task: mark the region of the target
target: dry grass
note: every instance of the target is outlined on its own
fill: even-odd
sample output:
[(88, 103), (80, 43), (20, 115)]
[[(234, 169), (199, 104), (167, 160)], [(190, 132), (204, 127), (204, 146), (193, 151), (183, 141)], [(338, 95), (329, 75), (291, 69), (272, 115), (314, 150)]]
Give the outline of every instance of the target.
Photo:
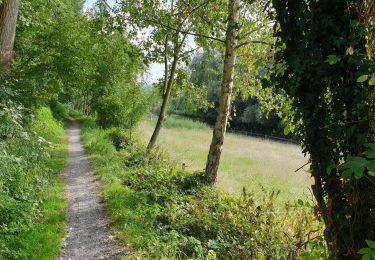
[[(226, 137), (220, 166), (217, 186), (223, 189), (227, 192), (237, 194), (241, 193), (244, 186), (248, 192), (259, 193), (264, 189), (268, 191), (273, 190), (280, 190), (279, 200), (284, 201), (299, 199), (308, 199), (311, 197), (309, 187), (312, 181), (308, 174), (304, 170), (300, 170), (296, 174), (295, 170), (307, 162), (307, 158), (304, 157), (299, 146), (232, 134), (227, 134)], [(174, 127), (162, 129), (158, 142), (159, 146), (167, 151), (173, 160), (180, 164), (185, 163), (189, 169), (194, 170), (204, 169), (208, 150), (212, 135), (212, 131), (208, 128), (204, 129), (200, 126), (192, 130), (189, 123), (189, 129), (181, 127)], [(142, 138), (146, 141), (150, 138), (155, 122), (153, 121), (143, 121), (139, 127)], [(181, 120), (173, 118), (172, 120)]]

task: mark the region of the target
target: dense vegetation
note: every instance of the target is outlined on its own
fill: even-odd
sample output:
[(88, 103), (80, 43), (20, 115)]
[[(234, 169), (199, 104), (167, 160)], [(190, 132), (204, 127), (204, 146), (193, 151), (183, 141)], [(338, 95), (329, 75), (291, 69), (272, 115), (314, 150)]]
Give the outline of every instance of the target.
[[(0, 118), (2, 123), (0, 129), (1, 138), (0, 145), (1, 150), (0, 167), (0, 259), (40, 259), (40, 257), (54, 257), (60, 250), (60, 243), (64, 233), (65, 223), (65, 213), (66, 201), (61, 179), (56, 177), (66, 166), (67, 152), (62, 125), (54, 120), (48, 108), (39, 109), (31, 123), (24, 126), (20, 109), (9, 104), (2, 107)], [(40, 244), (45, 245), (40, 248)]]
[(262, 197), (255, 198), (245, 190), (240, 197), (225, 194), (210, 187), (204, 172), (186, 172), (170, 162), (167, 155), (156, 149), (148, 153), (144, 146), (135, 139), (129, 139), (127, 133), (115, 128), (104, 131), (96, 126), (91, 119), (85, 119), (83, 141), (93, 160), (96, 172), (105, 183), (103, 193), (111, 215), (115, 225), (120, 232), (120, 236), (129, 247), (128, 257), (183, 259), (235, 259), (252, 257), (257, 259), (282, 258), (294, 259), (300, 257), (308, 259), (325, 257), (324, 244), (320, 236), (319, 222), (312, 216), (310, 205), (301, 201), (295, 204), (287, 205), (281, 210), (275, 206), (274, 200), (277, 195), (273, 192)]
[[(202, 121), (213, 126), (215, 123), (218, 111), (220, 92), (220, 84), (223, 60), (221, 54), (216, 51), (209, 52), (197, 53), (192, 59), (189, 65), (188, 71), (190, 75), (187, 83), (192, 85), (194, 89), (185, 87), (173, 94), (169, 111), (172, 114), (176, 114), (181, 115)], [(263, 109), (257, 96), (249, 93), (249, 89), (245, 88), (240, 88), (236, 90), (232, 104), (229, 129), (236, 129), (245, 131), (278, 136), (286, 138), (283, 132), (284, 126), (282, 120), (274, 111), (267, 112)], [(245, 74), (244, 64), (239, 70), (239, 73)], [(245, 75), (240, 76), (245, 77)]]
[[(158, 1), (120, 0), (113, 7), (104, 0), (98, 0), (91, 9), (83, 10), (83, 1), (43, 0), (24, 1), (0, 0), (0, 258), (21, 259), (54, 258), (58, 252), (65, 219), (64, 183), (55, 175), (66, 166), (66, 146), (62, 124), (69, 117), (77, 117), (84, 121), (84, 142), (94, 162), (96, 171), (104, 183), (103, 194), (116, 227), (134, 256), (153, 258), (276, 258), (357, 258), (361, 255), (366, 259), (374, 258), (375, 219), (374, 112), (375, 99), (374, 32), (374, 2), (369, 0), (348, 1), (334, 0), (272, 0), (211, 0), (162, 0)], [(281, 210), (274, 205), (276, 193), (253, 196), (251, 191), (244, 190), (242, 196), (227, 195), (215, 189), (227, 126), (279, 135), (284, 134), (299, 141), (309, 161), (313, 184), (314, 205), (301, 201), (291, 202)], [(156, 145), (168, 113), (175, 113), (200, 119), (213, 126), (205, 170), (193, 173), (178, 168)], [(159, 116), (147, 148), (136, 138), (136, 126), (151, 109)], [(151, 62), (164, 64), (164, 75), (152, 88), (139, 80)]]
[[(371, 135), (374, 130), (369, 125), (374, 119), (375, 92), (374, 84), (367, 80), (369, 74), (374, 73), (374, 64), (366, 49), (366, 44), (371, 44), (366, 37), (369, 29), (364, 21), (356, 19), (365, 15), (366, 2), (356, 1), (343, 2), (330, 0), (317, 3), (286, 3), (282, 1), (274, 1), (276, 12), (276, 19), (281, 23), (276, 35), (278, 36), (276, 58), (283, 65), (283, 70), (274, 72), (273, 81), (291, 97), (294, 116), (290, 123), (296, 126), (296, 130), (301, 140), (305, 153), (309, 153), (311, 164), (310, 169), (315, 181), (312, 190), (317, 202), (316, 211), (326, 222), (325, 237), (331, 253), (338, 258), (350, 256), (354, 258), (359, 249), (366, 246), (365, 239), (375, 239), (375, 230), (374, 155), (375, 147)], [(286, 9), (293, 10), (293, 13), (285, 13)], [(316, 20), (312, 17), (321, 17)], [(329, 21), (335, 21), (334, 25)]]

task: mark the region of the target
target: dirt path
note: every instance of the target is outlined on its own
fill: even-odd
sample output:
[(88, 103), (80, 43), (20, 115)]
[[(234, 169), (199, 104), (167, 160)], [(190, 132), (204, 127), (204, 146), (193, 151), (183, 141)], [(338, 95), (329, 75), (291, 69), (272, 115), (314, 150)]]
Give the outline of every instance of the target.
[(111, 236), (105, 212), (99, 193), (99, 188), (95, 180), (91, 164), (80, 142), (80, 127), (77, 122), (73, 122), (67, 130), (69, 137), (69, 164), (66, 172), (68, 203), (69, 201), (68, 214), (67, 236), (64, 242), (62, 253), (60, 257), (61, 260), (78, 260), (85, 259), (89, 260), (98, 259), (120, 259), (123, 251), (115, 242), (113, 236)]

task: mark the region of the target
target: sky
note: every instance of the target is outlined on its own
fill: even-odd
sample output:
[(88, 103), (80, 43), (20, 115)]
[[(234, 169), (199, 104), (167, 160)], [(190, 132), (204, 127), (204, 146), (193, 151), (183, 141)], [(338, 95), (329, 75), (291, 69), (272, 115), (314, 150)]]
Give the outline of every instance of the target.
[[(152, 63), (149, 68), (144, 77), (144, 79), (147, 83), (151, 84), (157, 82), (158, 80), (159, 79), (163, 77), (164, 72), (164, 68), (163, 64), (153, 63)], [(93, 4), (97, 1), (95, 0), (86, 0), (84, 5), (84, 9), (87, 9), (93, 6)], [(115, 0), (107, 0), (108, 4), (110, 4), (110, 5), (115, 3)]]

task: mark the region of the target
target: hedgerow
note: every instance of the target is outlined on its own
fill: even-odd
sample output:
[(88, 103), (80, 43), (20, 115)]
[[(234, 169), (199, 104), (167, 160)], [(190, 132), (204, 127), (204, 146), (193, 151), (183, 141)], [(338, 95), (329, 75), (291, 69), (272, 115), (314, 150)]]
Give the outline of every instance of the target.
[[(48, 108), (42, 108), (38, 110), (33, 120), (24, 121), (26, 111), (20, 106), (10, 102), (1, 105), (0, 114), (0, 168), (0, 259), (35, 259), (47, 256), (52, 257), (59, 251), (59, 244), (64, 232), (64, 222), (65, 218), (64, 209), (66, 203), (64, 198), (58, 196), (63, 193), (62, 185), (56, 186), (56, 179), (54, 174), (61, 171), (66, 166), (66, 146), (62, 139), (64, 135), (62, 125), (53, 119), (51, 112)], [(41, 246), (38, 242), (44, 243), (44, 249), (39, 250), (41, 255), (35, 250)], [(47, 236), (47, 232), (52, 232), (48, 228), (53, 229), (54, 236)], [(55, 192), (58, 187), (59, 193)]]
[(129, 257), (181, 259), (274, 259), (319, 258), (324, 257), (325, 252), (320, 223), (316, 221), (309, 203), (300, 201), (280, 207), (274, 203), (277, 192), (265, 193), (263, 197), (255, 197), (244, 189), (242, 196), (229, 195), (210, 186), (204, 173), (184, 171), (170, 161), (165, 153), (157, 149), (149, 151), (136, 139), (131, 139), (119, 129), (101, 130), (89, 120), (84, 124), (83, 141), (93, 160), (96, 172), (104, 183), (103, 194), (116, 229), (129, 248)]

